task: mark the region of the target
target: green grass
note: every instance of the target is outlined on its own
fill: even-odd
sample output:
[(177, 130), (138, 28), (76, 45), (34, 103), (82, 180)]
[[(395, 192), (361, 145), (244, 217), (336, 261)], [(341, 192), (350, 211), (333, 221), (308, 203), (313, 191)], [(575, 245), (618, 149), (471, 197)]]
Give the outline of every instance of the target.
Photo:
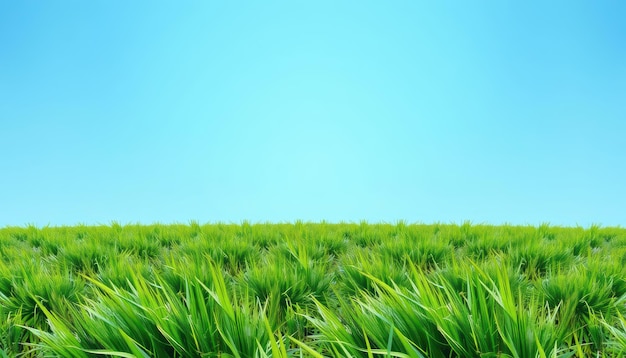
[(507, 226), (434, 224), (430, 225), (348, 223), (218, 224), (202, 225), (194, 221), (187, 225), (128, 225), (57, 227), (8, 227), (0, 230), (0, 357), (418, 357), (626, 357), (626, 229), (597, 227)]

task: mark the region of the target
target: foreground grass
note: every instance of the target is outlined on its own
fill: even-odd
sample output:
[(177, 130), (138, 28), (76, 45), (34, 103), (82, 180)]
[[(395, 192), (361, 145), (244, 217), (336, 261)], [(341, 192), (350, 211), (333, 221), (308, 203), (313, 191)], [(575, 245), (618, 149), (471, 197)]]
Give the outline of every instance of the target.
[(49, 357), (82, 357), (105, 356), (132, 357), (356, 357), (619, 357), (626, 356), (626, 269), (626, 229), (593, 227), (587, 228), (464, 225), (352, 224), (307, 223), (281, 224), (201, 225), (193, 222), (188, 225), (139, 225), (83, 226), (54, 228), (8, 227), (0, 230), (0, 356)]

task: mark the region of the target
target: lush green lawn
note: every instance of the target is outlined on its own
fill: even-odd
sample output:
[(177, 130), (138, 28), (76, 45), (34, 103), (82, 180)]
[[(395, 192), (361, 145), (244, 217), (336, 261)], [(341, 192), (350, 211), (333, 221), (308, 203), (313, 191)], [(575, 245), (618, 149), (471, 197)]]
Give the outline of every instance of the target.
[(199, 225), (193, 222), (189, 225), (127, 225), (0, 229), (0, 355), (87, 357), (106, 355), (128, 357), (298, 357), (302, 356), (489, 357), (626, 356), (626, 269), (626, 228), (582, 228), (463, 225), (353, 224), (304, 223), (286, 224)]

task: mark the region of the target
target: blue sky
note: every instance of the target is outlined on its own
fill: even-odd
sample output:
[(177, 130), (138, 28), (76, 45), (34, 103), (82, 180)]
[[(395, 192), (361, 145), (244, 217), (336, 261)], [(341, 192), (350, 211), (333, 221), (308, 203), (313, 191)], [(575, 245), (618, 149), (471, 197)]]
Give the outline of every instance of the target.
[(626, 226), (626, 27), (624, 2), (532, 1), (517, 2), (397, 1), (234, 2), (190, 1), (0, 1), (0, 225), (56, 225), (126, 223), (217, 222), (351, 221), (491, 223)]

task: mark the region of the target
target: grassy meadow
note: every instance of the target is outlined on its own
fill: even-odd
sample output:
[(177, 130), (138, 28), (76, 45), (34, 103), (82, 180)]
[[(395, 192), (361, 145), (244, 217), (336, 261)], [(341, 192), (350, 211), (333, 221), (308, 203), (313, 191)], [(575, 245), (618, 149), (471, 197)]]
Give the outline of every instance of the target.
[(126, 225), (55, 227), (7, 227), (0, 230), (0, 357), (438, 357), (626, 357), (626, 229), (597, 227), (507, 226), (432, 224), (309, 223), (273, 224), (200, 224), (192, 221), (189, 225)]

